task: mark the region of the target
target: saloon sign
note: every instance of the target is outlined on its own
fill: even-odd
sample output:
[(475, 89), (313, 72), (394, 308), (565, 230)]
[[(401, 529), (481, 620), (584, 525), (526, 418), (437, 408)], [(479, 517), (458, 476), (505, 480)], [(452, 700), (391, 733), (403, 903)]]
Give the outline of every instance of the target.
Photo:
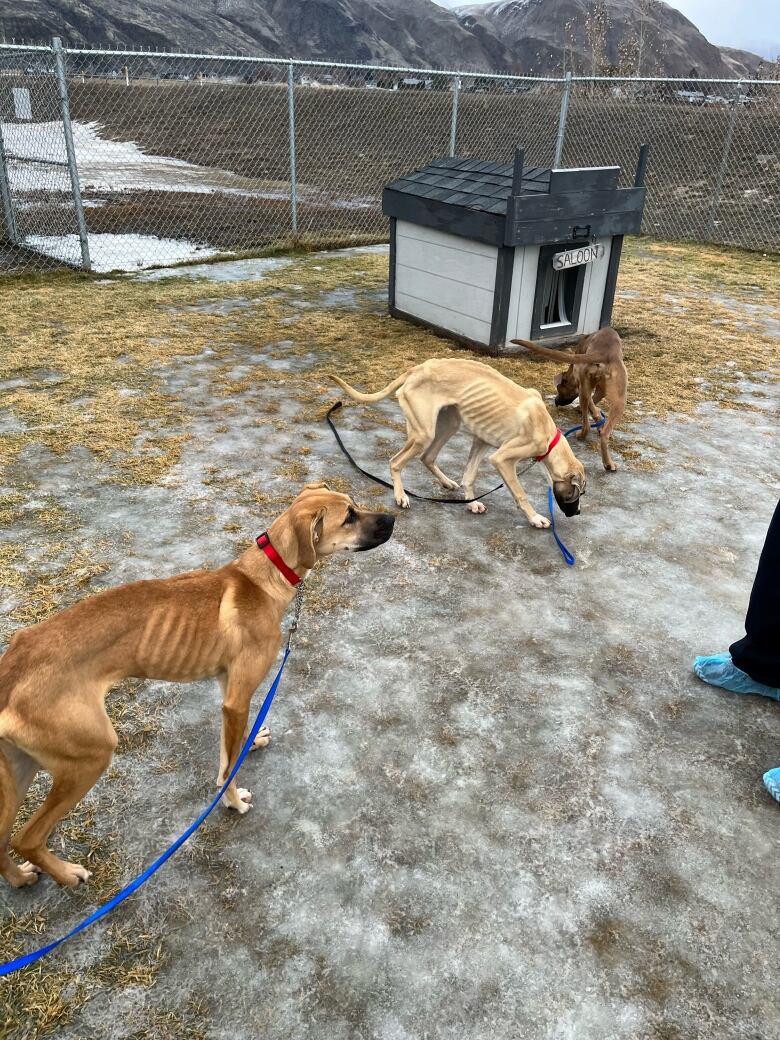
[(591, 245), (565, 251), (558, 253), (553, 256), (553, 268), (558, 271), (585, 264), (592, 262), (604, 256), (605, 248), (601, 243)]

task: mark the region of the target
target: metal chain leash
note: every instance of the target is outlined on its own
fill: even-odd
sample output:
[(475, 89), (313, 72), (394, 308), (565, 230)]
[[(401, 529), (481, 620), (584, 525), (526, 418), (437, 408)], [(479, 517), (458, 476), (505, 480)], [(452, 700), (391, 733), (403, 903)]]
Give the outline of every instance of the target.
[(303, 594), (305, 582), (303, 580), (297, 585), (295, 598), (293, 604), (293, 618), (289, 628), (286, 649), (289, 653), (293, 640), (293, 636), (298, 629), (303, 603)]

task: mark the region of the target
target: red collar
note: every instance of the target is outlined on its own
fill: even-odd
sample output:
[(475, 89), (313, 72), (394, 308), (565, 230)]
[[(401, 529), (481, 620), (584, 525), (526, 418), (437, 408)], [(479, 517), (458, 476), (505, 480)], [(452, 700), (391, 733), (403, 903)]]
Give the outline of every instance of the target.
[(273, 546), (270, 541), (269, 535), (265, 532), (256, 538), (257, 546), (276, 567), (292, 586), (296, 586), (301, 582), (301, 577), (297, 574), (287, 565)]
[(560, 428), (557, 428), (555, 433), (547, 449), (544, 454), (535, 457), (535, 461), (541, 461), (547, 457), (560, 440), (562, 435)]

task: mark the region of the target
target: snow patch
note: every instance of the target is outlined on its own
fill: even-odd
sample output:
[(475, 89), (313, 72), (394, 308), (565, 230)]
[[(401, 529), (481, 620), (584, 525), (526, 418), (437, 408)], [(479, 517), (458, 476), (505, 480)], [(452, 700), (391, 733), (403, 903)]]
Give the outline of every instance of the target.
[[(89, 235), (89, 246), (92, 270), (101, 273), (116, 270), (132, 271), (164, 264), (174, 264), (196, 259), (203, 259), (216, 255), (219, 251), (207, 245), (192, 242), (147, 235), (129, 234), (125, 235), (93, 233)], [(57, 236), (28, 236), (24, 243), (30, 248), (69, 263), (78, 263), (80, 259), (80, 246), (78, 236), (74, 234)]]
[[(225, 170), (208, 168), (172, 158), (146, 154), (132, 141), (111, 141), (100, 136), (101, 126), (97, 123), (73, 122), (73, 138), (82, 189), (112, 192), (139, 190), (166, 192), (211, 193), (218, 192), (274, 199), (288, 197), (286, 187), (257, 189), (256, 182)], [(29, 167), (29, 161), (62, 163), (66, 161), (65, 145), (61, 122), (31, 124), (2, 123), (2, 133), (9, 159), (9, 174), (12, 188), (21, 192), (44, 191), (63, 191), (63, 170), (44, 166)]]

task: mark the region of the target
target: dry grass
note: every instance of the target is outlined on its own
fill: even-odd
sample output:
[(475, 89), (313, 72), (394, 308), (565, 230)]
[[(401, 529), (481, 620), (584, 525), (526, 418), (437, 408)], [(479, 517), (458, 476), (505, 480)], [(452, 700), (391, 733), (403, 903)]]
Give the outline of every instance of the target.
[[(453, 355), (457, 349), (449, 340), (386, 316), (375, 296), (386, 284), (386, 258), (377, 255), (325, 258), (314, 254), (260, 282), (214, 283), (178, 279), (150, 283), (118, 278), (103, 286), (77, 274), (18, 279), (0, 283), (0, 400), (21, 428), (0, 441), (3, 489), (0, 499), (0, 578), (8, 606), (3, 635), (43, 618), (88, 591), (94, 576), (109, 570), (116, 546), (87, 544), (79, 531), (79, 517), (51, 500), (40, 504), (40, 486), (31, 480), (30, 461), (40, 469), (47, 458), (85, 449), (99, 462), (103, 480), (128, 485), (167, 483), (190, 435), (188, 406), (166, 384), (166, 367), (183, 367), (210, 348), (209, 388), (219, 420), (213, 431), (227, 433), (233, 416), (251, 409), (258, 429), (290, 430), (290, 449), (263, 459), (264, 475), (282, 478), (265, 484), (251, 467), (245, 475), (225, 474), (216, 464), (203, 474), (214, 493), (267, 519), (287, 505), (290, 488), (308, 476), (309, 440), (336, 395), (325, 374), (332, 369), (363, 387), (376, 388), (427, 357)], [(614, 321), (624, 338), (631, 383), (628, 423), (645, 414), (691, 413), (705, 399), (729, 405), (739, 373), (777, 372), (778, 344), (766, 331), (764, 317), (780, 320), (775, 298), (780, 272), (779, 258), (719, 249), (638, 241), (627, 243), (619, 287)], [(164, 957), (157, 928), (115, 930), (101, 960), (80, 974), (51, 959), (9, 980), (0, 993), (0, 1038), (51, 1035), (96, 993), (127, 985), (151, 986)], [(116, 782), (103, 785), (62, 824), (60, 839), (96, 872), (89, 889), (73, 895), (86, 912), (121, 886), (137, 867), (116, 851), (116, 836), (99, 832), (95, 819), (118, 818)], [(145, 702), (137, 683), (127, 683), (113, 695), (110, 707), (126, 754), (146, 755), (157, 733), (157, 717), (171, 706)], [(136, 1036), (202, 1036), (203, 1008), (191, 1007), (184, 1013), (149, 1009), (139, 1020)], [(45, 914), (8, 915), (0, 931), (0, 948), (9, 958), (49, 936)], [(525, 355), (485, 360), (521, 384), (549, 389), (558, 366)], [(349, 605), (335, 580), (323, 581), (316, 573), (309, 581), (307, 610), (320, 615)], [(620, 427), (616, 445), (632, 467), (649, 465), (660, 449)], [(373, 408), (354, 413), (358, 426), (388, 426), (387, 455), (393, 450), (400, 424)], [(322, 294), (347, 285), (356, 291), (356, 308), (325, 308)], [(390, 924), (399, 934), (416, 933), (426, 922), (403, 907)], [(249, 304), (224, 315), (200, 306), (240, 297)], [(256, 351), (294, 363), (282, 371), (257, 362)], [(501, 556), (517, 549), (494, 535), (489, 547)], [(28, 809), (46, 790), (42, 779), (36, 783)], [(239, 524), (221, 525), (243, 545)], [(347, 491), (348, 481), (328, 477), (333, 488)], [(236, 363), (252, 366), (249, 374), (234, 375)], [(368, 487), (364, 496), (372, 500), (384, 491)], [(282, 404), (299, 406), (291, 419)], [(277, 343), (295, 338), (291, 348)]]
[[(95, 558), (94, 552), (100, 547), (94, 546), (87, 549), (80, 549), (68, 556), (65, 562), (54, 571), (36, 575), (28, 569), (19, 569), (19, 555), (15, 559), (16, 566), (7, 569), (11, 572), (11, 580), (21, 592), (23, 597), (20, 603), (7, 614), (4, 623), (13, 622), (13, 628), (34, 624), (44, 619), (68, 600), (77, 598), (77, 593), (87, 587), (96, 575), (106, 572), (110, 568), (107, 563)], [(49, 547), (50, 551), (57, 552), (65, 548), (63, 543), (52, 543)], [(17, 550), (19, 546), (10, 547)]]
[[(62, 961), (46, 960), (9, 978), (0, 989), (0, 1040), (29, 1040), (55, 1035), (60, 1028), (71, 1020), (78, 1009), (95, 997), (130, 987), (150, 988), (166, 958), (160, 936), (163, 930), (161, 921), (155, 928), (138, 928), (136, 924), (109, 925), (101, 958), (87, 969), (63, 968)], [(139, 1016), (137, 1031), (131, 1035), (138, 1040), (164, 1035), (174, 1040), (203, 1036), (205, 1003), (189, 1004), (183, 1014), (151, 1008)], [(10, 915), (0, 929), (0, 947), (8, 957), (18, 956), (26, 949), (46, 941), (45, 916), (32, 912), (22, 915)], [(179, 906), (171, 909), (166, 918), (167, 924), (182, 919), (185, 911)]]
[[(158, 367), (175, 359), (183, 365), (207, 345), (227, 362), (214, 378), (213, 394), (229, 397), (252, 390), (259, 377), (292, 383), (291, 396), (313, 410), (303, 421), (319, 420), (329, 395), (321, 391), (324, 372), (333, 367), (363, 385), (378, 386), (425, 357), (452, 354), (450, 341), (388, 317), (374, 304), (354, 310), (317, 307), (317, 296), (339, 286), (375, 292), (386, 284), (386, 258), (377, 255), (325, 258), (312, 254), (264, 282), (209, 284), (182, 280), (143, 283), (120, 278), (100, 287), (75, 274), (15, 281), (0, 288), (0, 357), (7, 382), (2, 403), (29, 428), (4, 438), (0, 460), (11, 465), (30, 444), (41, 444), (57, 455), (83, 445), (112, 468), (112, 479), (127, 483), (156, 483), (176, 462), (187, 439), (187, 416), (178, 398), (166, 391)], [(614, 322), (624, 336), (631, 380), (631, 397), (662, 416), (671, 411), (689, 411), (705, 397), (728, 401), (735, 371), (752, 372), (777, 363), (777, 345), (767, 335), (760, 314), (741, 312), (712, 296), (720, 292), (748, 304), (770, 301), (780, 270), (777, 257), (695, 246), (634, 242), (626, 250), (619, 289), (641, 296), (617, 301)], [(298, 342), (283, 354), (316, 352), (318, 360), (305, 377), (255, 365), (252, 374), (234, 380), (227, 375), (235, 344), (250, 348), (292, 337)], [(558, 365), (520, 356), (491, 360), (496, 367), (522, 384), (547, 386)], [(204, 301), (214, 302), (239, 296), (251, 301), (247, 309), (226, 315), (194, 309)], [(295, 312), (297, 302), (315, 302), (309, 310)], [(767, 315), (780, 318), (780, 309), (767, 304)], [(712, 386), (696, 382), (703, 375)]]

